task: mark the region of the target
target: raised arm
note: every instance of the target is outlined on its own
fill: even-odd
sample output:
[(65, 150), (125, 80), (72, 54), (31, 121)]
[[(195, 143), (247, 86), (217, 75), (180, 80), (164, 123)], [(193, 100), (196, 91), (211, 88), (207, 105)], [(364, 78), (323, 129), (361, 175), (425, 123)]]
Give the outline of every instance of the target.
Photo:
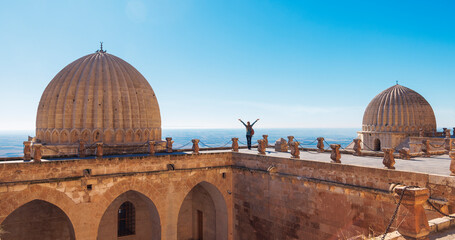
[(251, 124), (252, 127), (259, 119), (256, 120), (256, 121)]
[(247, 126), (241, 119), (238, 119), (246, 128)]

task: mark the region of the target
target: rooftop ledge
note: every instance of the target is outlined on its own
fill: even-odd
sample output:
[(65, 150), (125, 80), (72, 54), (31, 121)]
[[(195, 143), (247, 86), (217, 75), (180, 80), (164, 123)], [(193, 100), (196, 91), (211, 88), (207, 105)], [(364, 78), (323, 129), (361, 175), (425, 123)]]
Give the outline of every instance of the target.
[[(395, 168), (400, 171), (424, 173), (428, 174), (446, 176), (451, 176), (450, 167), (451, 159), (447, 153), (442, 155), (433, 155), (429, 157), (417, 157), (406, 160), (396, 158)], [(302, 160), (332, 163), (330, 156), (331, 154), (330, 150), (325, 150), (325, 152), (316, 152), (316, 149), (301, 149), (299, 159), (293, 158), (290, 152), (278, 152), (273, 148), (269, 147), (265, 149), (265, 154), (259, 154), (256, 145), (250, 150), (242, 146), (238, 152), (242, 154), (258, 155), (272, 157), (289, 158), (297, 161)], [(371, 152), (362, 156), (354, 156), (351, 151), (345, 150), (341, 150), (341, 164), (384, 169), (382, 152)], [(231, 147), (220, 147), (216, 148), (201, 148), (199, 154), (211, 154), (232, 152)], [(96, 156), (89, 156), (81, 158), (74, 156), (63, 157), (43, 158), (41, 162), (62, 161), (84, 159), (96, 159)], [(179, 149), (172, 152), (157, 152), (153, 156), (190, 155), (195, 153), (190, 149)], [(146, 157), (152, 155), (143, 153), (145, 154), (106, 155), (102, 156), (103, 159), (116, 158)], [(23, 163), (28, 164), (32, 162), (23, 160), (20, 156), (16, 158), (0, 158), (0, 164), (17, 163)]]

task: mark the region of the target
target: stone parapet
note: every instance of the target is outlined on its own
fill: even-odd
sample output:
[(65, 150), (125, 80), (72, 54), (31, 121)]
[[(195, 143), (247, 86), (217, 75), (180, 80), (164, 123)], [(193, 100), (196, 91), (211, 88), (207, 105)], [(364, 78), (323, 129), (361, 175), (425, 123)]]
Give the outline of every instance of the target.
[(238, 140), (240, 139), (236, 138), (232, 138), (231, 141), (232, 139), (232, 151), (237, 152), (239, 151), (239, 145)]
[(24, 154), (23, 159), (26, 160), (31, 160), (31, 151), (32, 153), (31, 145), (31, 141), (25, 141), (23, 142), (24, 148), (24, 152), (23, 150)]
[(199, 144), (200, 140), (198, 139), (192, 139), (193, 146), (192, 147), (193, 154), (199, 154)]
[(340, 144), (331, 144), (330, 146), (332, 150), (331, 153), (330, 157), (332, 160), (332, 162), (337, 163), (341, 163), (340, 158), (341, 160), (340, 147), (341, 147)]
[(428, 239), (427, 237), (430, 232), (430, 229), (423, 205), (429, 197), (429, 190), (425, 188), (398, 186), (394, 190), (394, 196), (396, 200), (401, 202), (397, 217), (397, 222), (400, 223), (398, 228), (398, 232), (402, 235), (409, 239), (413, 239), (420, 240)]
[(317, 140), (317, 148), (318, 150), (316, 151), (320, 152), (324, 152), (324, 138), (322, 137), (318, 137)]
[(283, 138), (278, 139), (275, 143), (275, 151), (280, 152), (287, 152), (288, 150), (288, 146), (286, 140)]

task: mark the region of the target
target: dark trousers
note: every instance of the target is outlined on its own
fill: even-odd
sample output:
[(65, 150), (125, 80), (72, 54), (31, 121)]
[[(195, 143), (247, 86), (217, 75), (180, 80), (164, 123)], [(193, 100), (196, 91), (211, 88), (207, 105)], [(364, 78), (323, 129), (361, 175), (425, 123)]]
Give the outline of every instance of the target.
[(252, 136), (250, 135), (246, 135), (247, 141), (248, 149), (251, 149), (251, 142)]

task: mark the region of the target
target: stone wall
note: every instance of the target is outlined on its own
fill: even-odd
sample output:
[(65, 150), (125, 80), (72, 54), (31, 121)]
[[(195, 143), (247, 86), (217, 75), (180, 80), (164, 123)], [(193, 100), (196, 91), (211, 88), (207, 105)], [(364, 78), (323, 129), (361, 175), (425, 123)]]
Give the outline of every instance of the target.
[(374, 149), (375, 147), (375, 140), (378, 139), (380, 140), (380, 145), (381, 149), (384, 148), (395, 148), (407, 138), (410, 134), (395, 132), (378, 132), (360, 131), (362, 132), (357, 132), (359, 133), (363, 143), (363, 149), (371, 150)]
[[(137, 234), (159, 236), (163, 239), (178, 239), (178, 232), (188, 237), (197, 231), (194, 225), (196, 209), (204, 212), (204, 221), (212, 219), (215, 208), (215, 225), (204, 224), (206, 235), (222, 239), (327, 239), (332, 237), (364, 235), (370, 233), (381, 233), (389, 221), (395, 206), (395, 201), (388, 192), (390, 183), (399, 183), (429, 188), (433, 199), (447, 200), (450, 207), (455, 205), (455, 180), (449, 177), (382, 169), (258, 155), (226, 152), (195, 154), (172, 154), (152, 156), (127, 156), (97, 159), (84, 159), (62, 160), (37, 163), (0, 163), (0, 224), (27, 219), (26, 215), (12, 217), (11, 213), (34, 200), (44, 201), (64, 213), (73, 227), (75, 239), (111, 239), (116, 233), (115, 215), (119, 205), (126, 200), (132, 202), (138, 210), (149, 211), (144, 215), (138, 215)], [(149, 218), (149, 223), (140, 220)]]
[[(139, 210), (144, 209), (150, 209), (148, 202), (153, 203), (156, 207), (159, 217), (161, 239), (177, 239), (179, 211), (184, 199), (195, 186), (210, 186), (216, 189), (216, 194), (208, 188), (206, 189), (211, 195), (215, 202), (223, 201), (226, 209), (232, 209), (232, 182), (231, 153), (220, 153), (214, 154), (208, 153), (197, 155), (173, 155), (111, 158), (70, 160), (33, 163), (12, 163), (0, 165), (0, 224), (7, 220), (12, 212), (25, 204), (37, 199), (47, 202), (63, 212), (68, 218), (74, 230), (75, 239), (111, 239), (117, 232), (115, 212), (119, 204), (125, 200), (133, 202)], [(226, 221), (219, 224), (225, 224), (225, 239), (232, 239), (232, 211), (224, 210)], [(139, 223), (137, 226), (138, 234), (147, 233)], [(84, 169), (91, 169), (91, 174), (83, 176)], [(148, 218), (139, 214), (137, 220)], [(132, 192), (134, 196), (124, 196), (128, 192)], [(31, 234), (25, 227), (24, 234)], [(152, 220), (151, 224), (156, 226), (157, 222)], [(173, 164), (173, 168), (168, 168), (168, 164)], [(52, 239), (69, 239), (64, 237)], [(140, 201), (141, 198), (148, 201)], [(9, 230), (6, 225), (5, 231)]]
[[(453, 193), (455, 183), (452, 179), (447, 177), (397, 171), (319, 162), (239, 154), (233, 153), (234, 173), (234, 197), (235, 239), (335, 239), (360, 235), (377, 235), (384, 231), (395, 209), (396, 202), (388, 192), (390, 183), (399, 183), (422, 186), (430, 189), (432, 197), (438, 199), (447, 199), (452, 206), (455, 201)], [(430, 212), (430, 218), (438, 216)], [(270, 171), (272, 165), (274, 169)]]

